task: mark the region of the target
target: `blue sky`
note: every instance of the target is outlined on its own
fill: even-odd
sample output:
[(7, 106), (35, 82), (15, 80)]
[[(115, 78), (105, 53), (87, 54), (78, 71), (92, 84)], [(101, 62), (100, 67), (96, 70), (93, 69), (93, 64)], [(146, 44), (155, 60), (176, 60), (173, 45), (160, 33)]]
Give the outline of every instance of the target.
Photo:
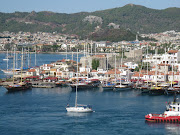
[(83, 11), (90, 12), (100, 10), (108, 9), (112, 8), (121, 7), (127, 4), (132, 3), (134, 4), (146, 6), (146, 7), (156, 9), (164, 9), (170, 7), (179, 7), (180, 9), (180, 0), (0, 0), (0, 12), (7, 12), (9, 13), (17, 11), (26, 12), (37, 11), (35, 12), (42, 11), (50, 11), (62, 13), (75, 13)]

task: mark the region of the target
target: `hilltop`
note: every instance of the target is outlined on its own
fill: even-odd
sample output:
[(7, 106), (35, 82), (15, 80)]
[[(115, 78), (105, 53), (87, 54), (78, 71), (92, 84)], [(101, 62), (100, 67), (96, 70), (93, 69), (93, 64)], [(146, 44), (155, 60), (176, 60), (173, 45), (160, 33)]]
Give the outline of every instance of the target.
[[(137, 32), (142, 33), (156, 33), (165, 31), (172, 30), (180, 31), (180, 8), (170, 8), (162, 10), (150, 9), (139, 5), (129, 4), (123, 7), (116, 8), (93, 12), (83, 12), (71, 14), (60, 13), (56, 13), (47, 11), (37, 12), (33, 11), (30, 13), (26, 12), (4, 13), (0, 13), (0, 32), (6, 31), (17, 32), (21, 31), (30, 32), (35, 32), (39, 31), (48, 32), (52, 32), (56, 31), (59, 33), (74, 34), (78, 35), (82, 38), (91, 38), (95, 40), (110, 39), (111, 41), (118, 40), (119, 36), (114, 34), (118, 34), (121, 36), (121, 40), (128, 40), (127, 35), (134, 38), (129, 38), (135, 41), (135, 35)], [(115, 37), (113, 36), (117, 36), (113, 40), (110, 37)], [(110, 36), (103, 34), (107, 32)]]

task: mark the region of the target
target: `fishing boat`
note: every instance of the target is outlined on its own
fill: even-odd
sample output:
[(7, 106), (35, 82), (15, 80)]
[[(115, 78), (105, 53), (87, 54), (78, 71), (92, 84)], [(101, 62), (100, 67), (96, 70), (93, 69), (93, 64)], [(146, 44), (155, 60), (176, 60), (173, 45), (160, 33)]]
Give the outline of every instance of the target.
[(164, 113), (162, 114), (149, 114), (145, 115), (145, 120), (149, 122), (164, 122), (175, 123), (179, 123), (180, 121), (180, 102), (176, 102), (176, 95), (173, 102), (169, 102), (167, 106), (166, 104), (166, 109)]
[(73, 107), (69, 106), (69, 103), (66, 108), (67, 112), (83, 113), (86, 113), (93, 112), (92, 107), (93, 106), (87, 105), (77, 104), (77, 97), (78, 83), (78, 79), (79, 81), (78, 76), (78, 50), (77, 53), (77, 78), (76, 91), (75, 106)]

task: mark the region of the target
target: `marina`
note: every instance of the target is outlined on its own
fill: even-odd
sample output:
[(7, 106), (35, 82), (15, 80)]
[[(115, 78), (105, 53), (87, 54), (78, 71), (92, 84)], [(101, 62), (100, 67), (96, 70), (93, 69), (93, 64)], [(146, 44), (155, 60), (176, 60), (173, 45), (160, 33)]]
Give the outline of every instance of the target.
[[(0, 109), (1, 120), (0, 122), (1, 134), (12, 134), (16, 135), (23, 134), (29, 134), (41, 133), (49, 135), (52, 134), (84, 134), (85, 131), (90, 130), (90, 134), (137, 134), (176, 134), (180, 133), (179, 124), (165, 123), (146, 123), (144, 116), (152, 112), (158, 114), (162, 113), (165, 109), (165, 104), (173, 100), (173, 95), (151, 95), (146, 93), (142, 93), (140, 89), (133, 89), (117, 91), (112, 90), (105, 90), (101, 87), (94, 89), (89, 89), (85, 88), (82, 90), (78, 91), (78, 102), (88, 105), (93, 105), (93, 113), (72, 113), (67, 112), (65, 108), (67, 104), (74, 105), (75, 93), (70, 86), (64, 86), (49, 88), (33, 88), (29, 90), (24, 91), (12, 92), (14, 93), (8, 92), (4, 87), (0, 86), (0, 100), (1, 104)], [(48, 58), (43, 62), (48, 64), (48, 61), (53, 61), (53, 59), (56, 59), (57, 55), (47, 54), (39, 54), (44, 61), (43, 57)], [(2, 71), (1, 73), (1, 78), (5, 77)], [(61, 60), (65, 55), (60, 55)], [(29, 130), (29, 126), (26, 125), (31, 125), (31, 130)], [(3, 65), (6, 69), (6, 64)], [(38, 63), (42, 64), (40, 60)], [(0, 57), (3, 55), (1, 53)]]

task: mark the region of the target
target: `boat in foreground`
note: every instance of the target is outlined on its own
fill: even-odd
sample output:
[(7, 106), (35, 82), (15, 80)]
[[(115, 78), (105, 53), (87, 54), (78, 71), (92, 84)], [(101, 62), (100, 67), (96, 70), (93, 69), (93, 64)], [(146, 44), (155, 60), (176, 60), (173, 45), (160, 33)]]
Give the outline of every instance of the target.
[(89, 105), (78, 105), (74, 107), (71, 107), (67, 106), (66, 108), (67, 112), (77, 112), (84, 113), (93, 112), (92, 107)]
[[(79, 81), (78, 83), (79, 79), (78, 78), (78, 63), (77, 65), (77, 81), (76, 85), (74, 85), (76, 89), (76, 92), (75, 105), (74, 107), (71, 107), (70, 108), (69, 103), (66, 108), (67, 112), (71, 112), (75, 113), (73, 112), (78, 113), (88, 113), (93, 112), (92, 107), (89, 105), (83, 105), (77, 104), (77, 92), (79, 84), (78, 86)], [(77, 54), (77, 64), (78, 62), (78, 52)], [(91, 84), (90, 86), (92, 86)]]
[(166, 107), (166, 111), (162, 114), (148, 114), (145, 116), (145, 120), (149, 122), (163, 122), (176, 123), (180, 123), (180, 102), (176, 102), (176, 99), (174, 99), (174, 101), (169, 103)]

